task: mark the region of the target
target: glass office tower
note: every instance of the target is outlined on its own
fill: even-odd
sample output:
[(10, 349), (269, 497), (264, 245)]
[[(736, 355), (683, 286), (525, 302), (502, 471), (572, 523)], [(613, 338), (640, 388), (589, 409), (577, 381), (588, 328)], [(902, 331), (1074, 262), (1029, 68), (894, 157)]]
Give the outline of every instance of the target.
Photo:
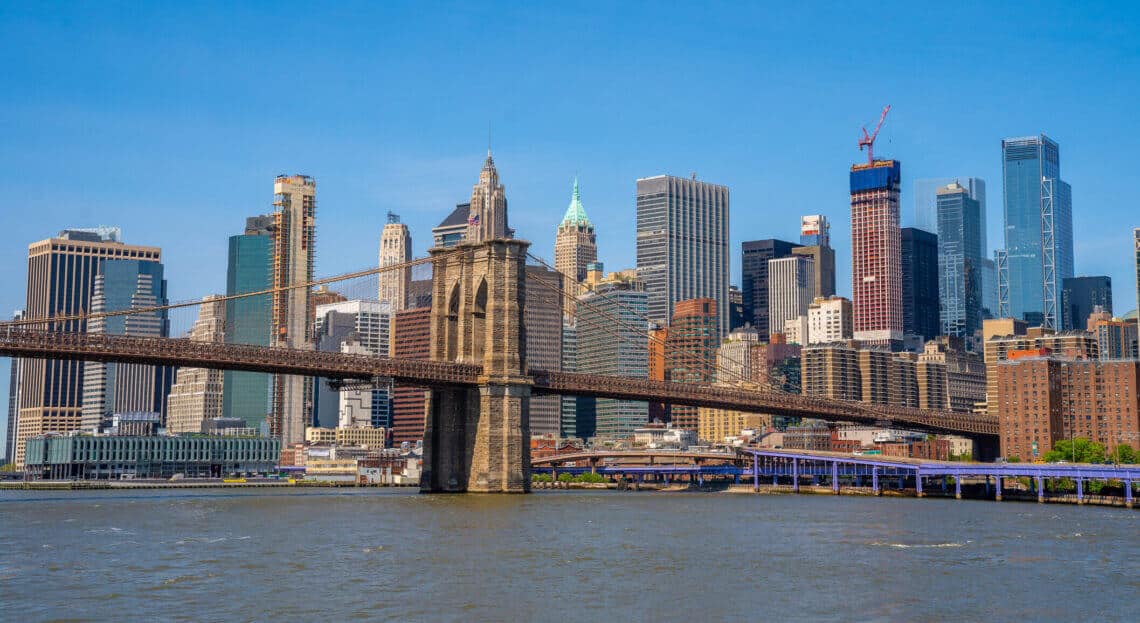
[(999, 312), (1001, 316), (1024, 319), (1030, 323), (1058, 329), (1064, 326), (1061, 299), (1062, 279), (1073, 276), (1073, 250), (1071, 192), (1069, 185), (1060, 179), (1059, 146), (1042, 133), (1038, 136), (1006, 139), (1002, 140), (1005, 247), (999, 256)]
[[(272, 216), (248, 218), (245, 234), (230, 237), (227, 273), (227, 295), (259, 291), (269, 288), (272, 280)], [(226, 371), (224, 381), (223, 415), (228, 418), (242, 418), (250, 428), (261, 429), (269, 410), (270, 378), (268, 374), (244, 371)], [(269, 295), (226, 300), (225, 342), (230, 343), (269, 346), (271, 299)]]

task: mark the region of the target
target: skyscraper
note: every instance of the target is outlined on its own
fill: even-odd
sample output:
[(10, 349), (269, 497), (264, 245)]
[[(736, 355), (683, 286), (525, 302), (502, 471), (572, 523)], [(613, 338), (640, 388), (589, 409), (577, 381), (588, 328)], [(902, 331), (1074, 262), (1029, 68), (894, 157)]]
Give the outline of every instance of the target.
[[(972, 177), (952, 177), (948, 178), (921, 179), (914, 181), (914, 227), (926, 231), (937, 232), (938, 225), (937, 196), (938, 190), (952, 183), (956, 183), (966, 189), (971, 199), (978, 201), (984, 219), (986, 212), (986, 187), (984, 179)], [(987, 253), (986, 237), (983, 229), (982, 247), (983, 253)]]
[(997, 261), (999, 288), (999, 316), (1024, 319), (1030, 323), (1056, 329), (1063, 326), (1062, 283), (1064, 278), (1073, 276), (1073, 253), (1071, 187), (1060, 179), (1059, 145), (1044, 135), (1006, 139), (1002, 141), (1005, 246)]
[[(313, 349), (310, 319), (311, 291), (307, 284), (313, 281), (315, 229), (315, 179), (303, 175), (277, 176), (274, 185), (273, 284), (274, 288), (289, 288), (275, 291), (272, 296), (271, 325), (271, 346), (297, 349)], [(303, 442), (306, 414), (312, 411), (312, 383), (310, 377), (274, 375), (269, 431), (271, 436), (280, 437), (284, 444)]]
[(767, 341), (770, 333), (782, 331), (782, 326), (772, 326), (769, 320), (769, 260), (790, 257), (796, 247), (794, 243), (775, 239), (742, 242), (742, 294), (745, 322), (750, 323), (757, 331), (760, 341)]
[[(410, 308), (395, 314), (392, 321), (390, 351), (393, 358), (417, 359), (426, 360), (430, 358), (430, 328), (431, 304), (424, 307)], [(397, 444), (404, 442), (412, 443), (423, 439), (425, 418), (425, 392), (424, 388), (407, 385), (396, 384), (393, 391), (392, 408), (392, 440)]]
[(513, 237), (507, 221), (507, 203), (504, 186), (500, 182), (498, 173), (489, 149), (478, 180), (473, 187), (467, 221), (467, 228), (463, 240), (472, 243), (478, 243), (490, 240)]
[(569, 279), (570, 283), (579, 283), (585, 280), (587, 265), (597, 261), (596, 235), (593, 225), (587, 217), (581, 202), (578, 181), (575, 177), (571, 201), (557, 230), (555, 246), (555, 268)]
[(895, 160), (876, 160), (872, 163), (852, 165), (850, 173), (850, 185), (852, 232), (852, 268), (855, 339), (874, 345), (890, 345), (901, 342), (903, 335), (902, 284), (901, 232), (899, 219), (900, 163)]
[(1140, 330), (1140, 228), (1133, 228), (1134, 254), (1134, 259), (1136, 280), (1137, 308), (1138, 312), (1137, 317), (1138, 330)]
[[(562, 362), (563, 302), (564, 281), (570, 281), (560, 271), (548, 269), (542, 266), (526, 266), (524, 321), (526, 326), (525, 343), (526, 365), (532, 369), (560, 371)], [(532, 435), (559, 434), (561, 427), (562, 401), (560, 395), (532, 396), (530, 400), (530, 428)]]
[[(273, 285), (273, 242), (274, 218), (272, 214), (247, 218), (244, 234), (229, 237), (228, 244), (227, 280), (226, 295), (233, 295), (266, 290)], [(224, 374), (223, 417), (243, 419), (249, 428), (262, 429), (270, 412), (271, 376), (264, 373), (228, 370)], [(272, 298), (269, 294), (226, 300), (225, 305), (225, 343), (270, 346)]]
[(727, 333), (729, 266), (728, 250), (729, 232), (729, 191), (728, 187), (690, 179), (663, 175), (637, 180), (637, 267), (639, 278), (643, 280), (648, 298), (648, 313), (650, 318), (663, 324), (672, 317), (673, 305), (678, 301), (706, 297), (717, 301), (718, 336)]
[[(665, 354), (668, 379), (675, 382), (704, 384), (716, 381), (716, 356), (720, 338), (717, 332), (717, 302), (709, 297), (676, 302), (666, 339)], [(697, 409), (690, 406), (672, 405), (670, 419), (675, 427), (696, 431), (698, 422)]]
[(1083, 276), (1081, 277), (1068, 277), (1062, 280), (1062, 288), (1063, 330), (1085, 329), (1088, 318), (1096, 306), (1100, 307), (1111, 316), (1113, 312), (1111, 278), (1107, 276)]
[[(23, 359), (17, 358), (10, 358), (10, 371), (7, 421), (4, 451), (4, 463), (11, 463), (15, 461), (16, 453), (16, 435), (18, 424), (20, 397), (20, 387), (22, 380), (22, 365)], [(25, 313), (21, 310), (16, 312), (13, 316), (13, 321), (23, 320)]]
[[(809, 305), (815, 297), (815, 264), (811, 257), (795, 256), (791, 257), (769, 260), (768, 280), (769, 284), (768, 305), (772, 333), (784, 333), (786, 321), (807, 316)], [(797, 338), (796, 343), (807, 343), (807, 334)]]
[(901, 254), (903, 330), (905, 335), (916, 335), (928, 340), (940, 334), (939, 307), (938, 238), (935, 234), (914, 228), (902, 228), (900, 232)]
[[(112, 414), (134, 412), (151, 412), (166, 416), (166, 399), (173, 377), (173, 368), (117, 362), (88, 362), (84, 369), (83, 381), (82, 430), (94, 433), (110, 423)], [(149, 260), (108, 258), (103, 260), (96, 274), (91, 293), (91, 310), (92, 314), (149, 308), (168, 304), (162, 262)], [(168, 314), (163, 310), (117, 316), (95, 317), (87, 322), (87, 333), (149, 337), (168, 337)]]
[[(329, 352), (345, 352), (387, 357), (391, 347), (392, 308), (389, 302), (354, 299), (317, 306), (315, 328), (318, 350)], [(328, 387), (327, 379), (314, 379), (316, 402), (314, 419), (319, 426), (338, 425), (346, 407), (346, 400), (354, 401), (358, 406), (367, 406), (370, 410), (368, 417), (355, 417), (352, 425), (391, 428), (390, 398), (392, 393), (390, 382), (368, 389), (357, 388), (337, 390)]]
[[(387, 223), (382, 230), (379, 249), (379, 264), (381, 268), (405, 263), (412, 260), (412, 239), (407, 225), (401, 223), (399, 215), (389, 212), (387, 216)], [(407, 307), (407, 299), (411, 286), (411, 268), (406, 267), (379, 273), (378, 300), (389, 303), (391, 311), (399, 311)]]
[(830, 224), (825, 215), (805, 215), (801, 217), (801, 225), (800, 246), (830, 246)]
[[(169, 433), (202, 433), (202, 424), (207, 420), (223, 417), (223, 370), (183, 367), (178, 369), (167, 400), (168, 406), (166, 428)], [(206, 296), (199, 308), (197, 319), (188, 336), (191, 341), (214, 343), (223, 343), (225, 335), (225, 301), (218, 301), (216, 296)]]
[[(647, 312), (648, 296), (640, 282), (635, 280), (608, 279), (599, 283), (594, 291), (586, 293), (579, 297), (577, 325), (577, 370), (584, 373), (617, 375), (638, 378), (648, 378), (648, 357), (644, 318)], [(579, 419), (594, 420), (598, 436), (610, 439), (628, 437), (634, 429), (645, 424), (648, 417), (648, 405), (642, 402), (598, 398), (594, 402), (594, 414), (581, 414), (581, 408), (589, 406), (589, 401), (579, 401)]]
[[(74, 229), (62, 231), (57, 237), (31, 243), (28, 253), (28, 278), (26, 319), (37, 319), (76, 314), (92, 309), (91, 300), (95, 278), (104, 260), (110, 258), (132, 258), (140, 261), (161, 262), (161, 253), (158, 248), (122, 244), (118, 228), (102, 228), (95, 230)], [(24, 441), (30, 437), (50, 432), (68, 432), (81, 428), (82, 393), (85, 363), (78, 361), (28, 359), (21, 361), (20, 407), (17, 418), (15, 463), (23, 465)], [(85, 332), (88, 326), (84, 319), (46, 323), (32, 327), (73, 332)]]
[(971, 196), (967, 188), (953, 182), (937, 190), (937, 203), (938, 287), (940, 310), (940, 334), (968, 338), (976, 351), (981, 342), (972, 339), (976, 332), (980, 332), (984, 305), (983, 289), (986, 252), (984, 246), (985, 216), (980, 203)]

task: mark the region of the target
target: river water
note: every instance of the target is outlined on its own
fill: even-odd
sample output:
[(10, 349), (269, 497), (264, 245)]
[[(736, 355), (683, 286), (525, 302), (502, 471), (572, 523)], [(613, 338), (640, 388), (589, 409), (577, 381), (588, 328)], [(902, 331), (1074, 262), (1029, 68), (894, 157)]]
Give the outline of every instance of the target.
[(789, 621), (1140, 621), (1140, 513), (1120, 509), (953, 500), (699, 493), (540, 492), (527, 496), (423, 496), (407, 490), (0, 492), (0, 621), (329, 621), (362, 620), (425, 621)]

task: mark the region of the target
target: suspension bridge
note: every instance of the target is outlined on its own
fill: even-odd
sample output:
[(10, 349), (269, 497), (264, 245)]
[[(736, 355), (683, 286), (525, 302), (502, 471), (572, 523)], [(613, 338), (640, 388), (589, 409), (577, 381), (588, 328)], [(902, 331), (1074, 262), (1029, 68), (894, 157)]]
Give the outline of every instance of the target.
[[(525, 492), (530, 487), (529, 408), (531, 395), (581, 396), (722, 409), (787, 417), (870, 424), (968, 436), (989, 447), (996, 445), (998, 422), (989, 416), (850, 402), (783, 392), (774, 387), (756, 389), (703, 382), (680, 382), (531, 368), (527, 363), (525, 311), (528, 282), (607, 316), (616, 339), (654, 340), (647, 317), (631, 324), (548, 279), (527, 279), (526, 262), (548, 263), (528, 252), (529, 243), (515, 239), (506, 225), (506, 207), (493, 167), (485, 167), (479, 183), (486, 185), (486, 201), (469, 223), (467, 238), (454, 247), (432, 249), (428, 257), (309, 282), (214, 298), (212, 302), (277, 295), (285, 290), (308, 289), (426, 265), (431, 267), (430, 353), (426, 360), (202, 341), (184, 338), (144, 337), (87, 333), (82, 329), (94, 319), (111, 316), (156, 314), (201, 305), (196, 301), (93, 313), (65, 314), (0, 323), (0, 355), (42, 360), (96, 361), (260, 372), (366, 382), (385, 379), (425, 388), (424, 491)], [(717, 381), (749, 380), (721, 367)], [(691, 366), (705, 370), (711, 364), (687, 354)]]

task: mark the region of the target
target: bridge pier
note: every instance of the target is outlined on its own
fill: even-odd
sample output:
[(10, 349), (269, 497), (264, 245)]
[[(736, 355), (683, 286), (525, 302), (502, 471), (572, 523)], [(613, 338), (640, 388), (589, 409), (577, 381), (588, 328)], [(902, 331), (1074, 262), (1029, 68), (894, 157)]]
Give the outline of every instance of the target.
[(1077, 500), (1077, 504), (1081, 505), (1085, 503), (1083, 492), (1083, 480), (1078, 472), (1076, 479)]
[(533, 380), (525, 374), (524, 325), (526, 251), (530, 243), (513, 239), (497, 238), (484, 241), (465, 242), (452, 249), (432, 248), (433, 285), (430, 337), (432, 360), (482, 365), (477, 388), (432, 388), (426, 400), (425, 440), (421, 492), (471, 492), (524, 493), (530, 490), (529, 402)]
[(915, 474), (916, 488), (916, 495), (920, 498), (925, 497), (923, 490), (922, 476), (920, 472), (916, 470)]
[(961, 481), (961, 475), (957, 475), (954, 477), (955, 483), (955, 499), (962, 500)]
[(1001, 476), (995, 476), (996, 483), (995, 490), (995, 501), (1002, 501), (1002, 496), (1003, 480)]
[(1043, 479), (1039, 474), (1035, 480), (1038, 502), (1043, 504), (1045, 501), (1045, 493), (1043, 483)]
[(793, 471), (792, 480), (792, 488), (793, 492), (798, 493), (799, 491), (799, 460), (793, 457), (792, 462)]
[(832, 481), (832, 490), (835, 495), (839, 495), (840, 491), (839, 479), (838, 470), (838, 461), (832, 461), (831, 479)]
[(1131, 480), (1127, 480), (1123, 481), (1125, 493), (1125, 507), (1131, 510), (1134, 506), (1133, 499), (1133, 486)]
[(873, 493), (876, 497), (880, 495), (879, 476), (879, 467), (876, 466), (872, 468), (872, 485)]

